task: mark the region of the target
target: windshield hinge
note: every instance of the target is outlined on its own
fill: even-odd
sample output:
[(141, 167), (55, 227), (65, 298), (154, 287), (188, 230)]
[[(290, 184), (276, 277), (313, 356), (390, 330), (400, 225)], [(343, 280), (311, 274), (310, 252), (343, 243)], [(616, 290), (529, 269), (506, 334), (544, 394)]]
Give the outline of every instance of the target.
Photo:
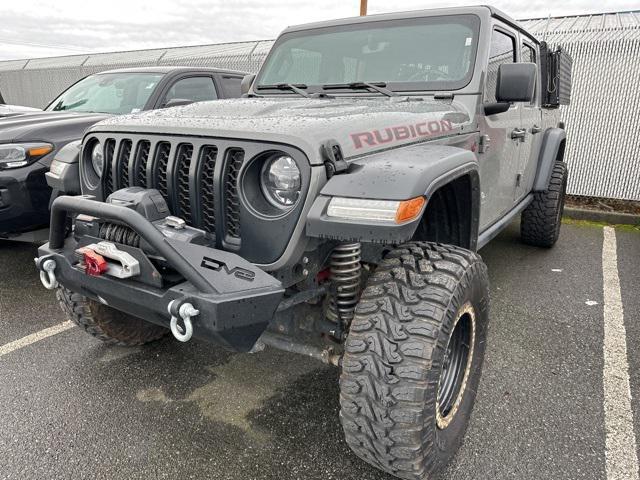
[(330, 179), (333, 175), (342, 173), (348, 171), (349, 164), (345, 161), (341, 147), (335, 140), (328, 140), (322, 146), (322, 155), (327, 175), (327, 179)]

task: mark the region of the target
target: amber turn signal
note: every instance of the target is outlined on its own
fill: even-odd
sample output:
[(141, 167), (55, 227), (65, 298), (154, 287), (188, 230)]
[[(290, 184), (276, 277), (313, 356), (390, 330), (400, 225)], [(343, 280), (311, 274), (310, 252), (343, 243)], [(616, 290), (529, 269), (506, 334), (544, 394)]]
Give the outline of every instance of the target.
[(398, 224), (406, 222), (415, 219), (421, 212), (424, 205), (426, 201), (425, 197), (422, 196), (400, 202), (400, 204), (396, 212), (395, 221)]
[(49, 145), (42, 145), (44, 146), (39, 146), (30, 148), (28, 151), (29, 156), (32, 157), (38, 157), (43, 156), (49, 153), (53, 150), (53, 147)]

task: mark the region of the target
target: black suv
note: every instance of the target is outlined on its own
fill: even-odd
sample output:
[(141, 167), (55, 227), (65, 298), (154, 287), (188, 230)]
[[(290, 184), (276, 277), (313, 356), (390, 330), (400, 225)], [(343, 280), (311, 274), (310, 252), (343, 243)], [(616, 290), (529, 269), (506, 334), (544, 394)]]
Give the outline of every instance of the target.
[(208, 68), (178, 67), (167, 66), (112, 70), (89, 76), (69, 87), (42, 112), (35, 112), (0, 120), (0, 237), (19, 240), (34, 240), (39, 237), (33, 231), (47, 226), (49, 221), (49, 208), (51, 189), (44, 178), (56, 153), (67, 144), (80, 139), (88, 127), (108, 117), (199, 102), (240, 96), (240, 83), (245, 73)]

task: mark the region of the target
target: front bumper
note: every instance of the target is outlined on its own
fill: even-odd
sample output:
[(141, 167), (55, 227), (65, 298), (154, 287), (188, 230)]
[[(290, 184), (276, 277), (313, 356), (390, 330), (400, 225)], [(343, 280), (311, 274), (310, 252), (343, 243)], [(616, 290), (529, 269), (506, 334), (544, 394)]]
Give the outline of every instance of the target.
[(16, 234), (46, 226), (49, 221), (49, 203), (51, 191), (45, 180), (45, 172), (49, 169), (38, 161), (25, 167), (0, 171), (0, 237), (10, 237)]
[[(169, 305), (175, 313), (182, 304), (191, 303), (200, 313), (192, 319), (194, 336), (210, 341), (235, 351), (249, 351), (267, 327), (283, 297), (284, 289), (278, 280), (235, 254), (166, 236), (161, 229), (132, 207), (99, 202), (83, 197), (62, 196), (55, 200), (52, 205), (50, 241), (39, 249), (38, 268), (43, 271), (43, 265), (48, 259), (55, 262), (54, 275), (59, 285), (119, 310), (166, 327), (170, 325)], [(124, 280), (107, 275), (93, 276), (85, 274), (76, 255), (76, 249), (101, 240), (89, 235), (77, 235), (65, 238), (67, 216), (75, 213), (96, 222), (106, 221), (128, 226), (141, 237), (140, 248), (117, 244), (118, 248), (134, 257), (140, 264), (140, 274)], [(165, 282), (160, 271), (173, 271), (173, 280)]]

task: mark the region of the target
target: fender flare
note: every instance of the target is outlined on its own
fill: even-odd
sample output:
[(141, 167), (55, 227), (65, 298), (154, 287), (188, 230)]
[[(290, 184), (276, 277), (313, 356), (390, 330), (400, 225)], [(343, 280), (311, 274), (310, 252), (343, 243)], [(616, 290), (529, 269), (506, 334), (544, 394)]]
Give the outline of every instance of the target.
[[(347, 173), (333, 176), (325, 185), (309, 211), (306, 223), (307, 236), (327, 239), (379, 243), (403, 243), (412, 238), (428, 205), (430, 197), (435, 191), (450, 182), (464, 175), (469, 175), (471, 179), (473, 206), (472, 204), (471, 246), (475, 247), (480, 208), (480, 198), (478, 160), (473, 152), (457, 147), (430, 144), (421, 144), (378, 153), (357, 159), (351, 162)], [(377, 200), (405, 200), (426, 195), (427, 201), (420, 215), (415, 220), (402, 224), (388, 224), (372, 221), (347, 220), (327, 216), (326, 212), (330, 201), (333, 196)]]
[(566, 131), (562, 128), (549, 128), (545, 131), (538, 159), (538, 167), (533, 186), (533, 192), (539, 192), (546, 191), (548, 187), (554, 165), (559, 156), (564, 157), (564, 146), (566, 142)]

